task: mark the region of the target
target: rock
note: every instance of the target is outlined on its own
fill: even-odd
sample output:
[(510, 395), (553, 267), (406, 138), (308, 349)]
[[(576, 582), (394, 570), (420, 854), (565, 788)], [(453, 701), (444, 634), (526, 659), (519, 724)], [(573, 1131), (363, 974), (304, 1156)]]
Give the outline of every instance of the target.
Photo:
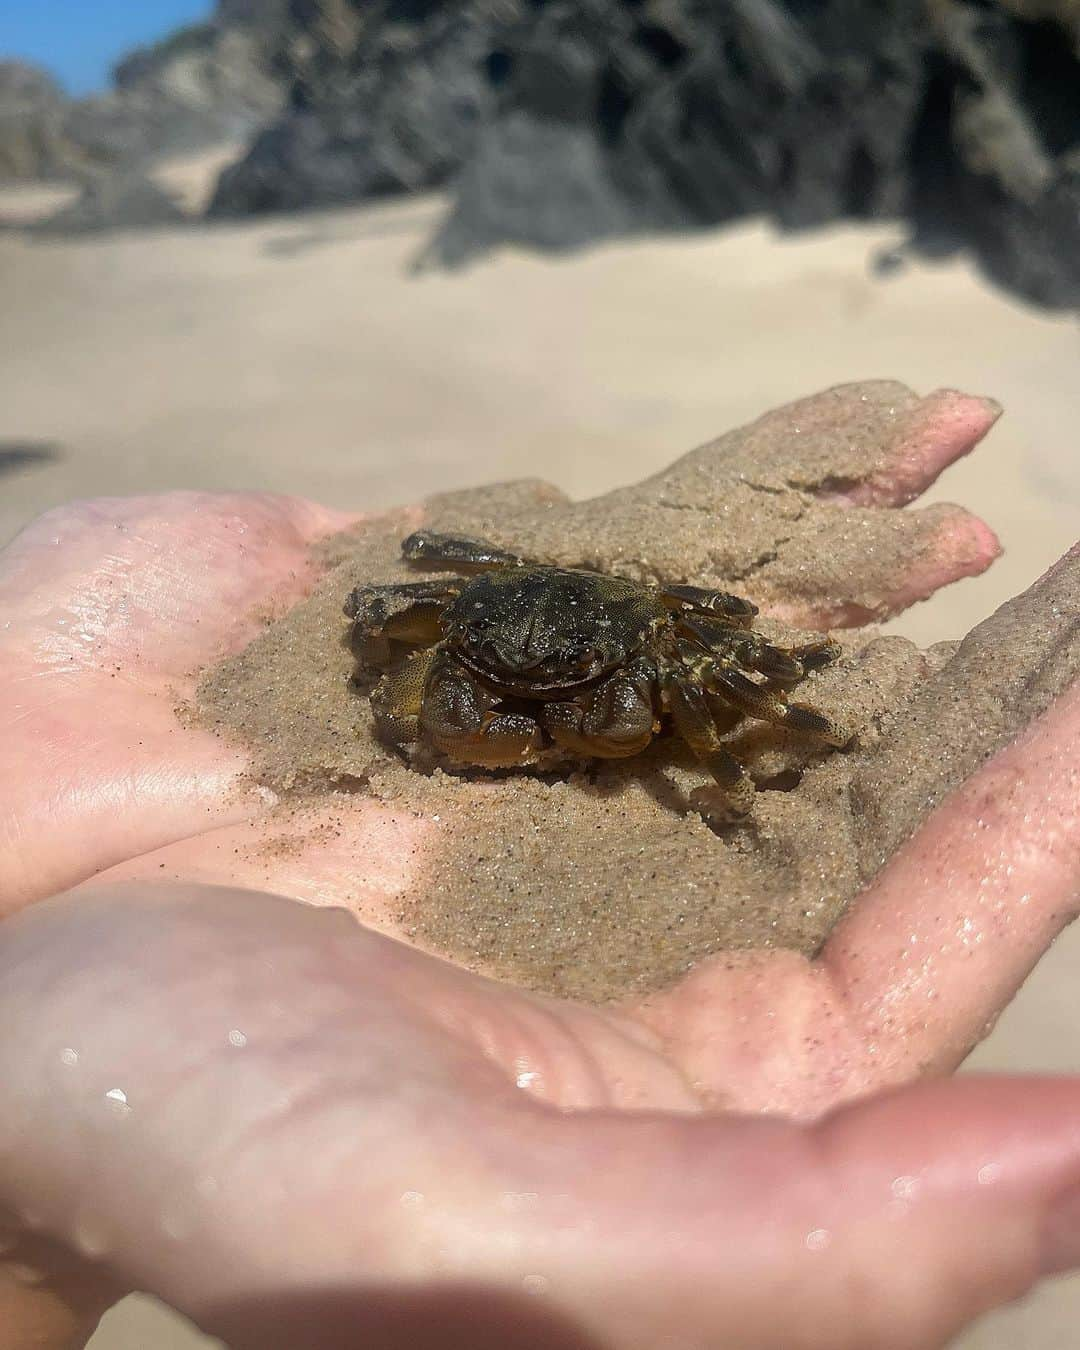
[(1000, 0), (1002, 8), (1019, 17), (1029, 21), (1051, 21), (1065, 31), (1066, 35), (1071, 38), (1073, 49), (1080, 50), (1080, 8), (1075, 0)]
[(189, 219), (168, 194), (149, 179), (132, 170), (121, 170), (88, 178), (78, 199), (33, 227), (36, 233), (62, 235), (94, 233), (116, 229), (176, 225)]
[[(419, 190), (443, 183), (467, 159), (489, 110), (490, 89), (484, 68), (491, 33), (474, 6), (406, 5), (371, 7), (392, 11), (383, 22), (362, 19), (342, 0), (309, 0), (310, 22), (306, 44), (293, 41), (287, 53), (295, 71), (290, 109), (257, 137), (246, 157), (223, 172), (209, 209), (216, 216), (301, 208)], [(396, 17), (396, 10), (416, 11), (420, 18), (412, 23)]]
[[(553, 154), (536, 160), (531, 187), (526, 184), (527, 139), (521, 121), (570, 123), (595, 134), (601, 149), (600, 191), (573, 195), (564, 240), (542, 227), (546, 246), (571, 246), (620, 228), (703, 226), (757, 211), (771, 211), (788, 227), (808, 227), (843, 215), (876, 216), (896, 214), (906, 198), (908, 142), (926, 86), (926, 29), (921, 0), (893, 0), (888, 6), (846, 8), (843, 24), (836, 4), (793, 12), (777, 0), (744, 0), (703, 11), (687, 0), (662, 5), (574, 4), (560, 0), (510, 37), (507, 78), (498, 108), (498, 124), (518, 123), (512, 136), (485, 136), (459, 183), (455, 208), (431, 251), (450, 263), (467, 254), (465, 231), (471, 229), (482, 246), (505, 239), (537, 245), (549, 198), (564, 199), (566, 170)], [(508, 171), (510, 145), (517, 146), (522, 168)]]
[(425, 253), (425, 262), (455, 265), (503, 243), (558, 250), (644, 230), (699, 229), (757, 213), (795, 230), (842, 219), (887, 218), (910, 222), (910, 254), (970, 252), (993, 278), (1039, 304), (1068, 307), (1080, 303), (1080, 11), (1077, 0), (734, 0), (722, 5), (699, 0), (219, 0), (214, 16), (120, 62), (113, 91), (57, 112), (58, 91), (40, 76), (0, 72), (0, 175), (101, 166), (139, 167), (165, 151), (259, 129), (245, 155), (221, 175), (209, 212), (221, 217), (357, 201), (451, 184), (452, 209)]
[(59, 87), (47, 73), (30, 64), (18, 61), (0, 61), (0, 181), (24, 180), (49, 178), (63, 172), (72, 155), (72, 148), (65, 139), (64, 124), (65, 98)]
[(1080, 306), (1080, 61), (1077, 57), (1080, 13), (1069, 0), (1008, 0), (995, 9), (984, 9), (951, 0), (934, 6), (935, 27), (947, 65), (938, 79), (935, 131), (913, 153), (912, 175), (925, 194), (912, 211), (916, 242), (945, 232), (973, 252), (990, 276), (1027, 298), (1052, 307)]
[(232, 0), (222, 4), (212, 20), (180, 29), (153, 46), (130, 53), (115, 67), (112, 90), (69, 102), (48, 75), (17, 62), (0, 63), (0, 181), (20, 177), (69, 176), (88, 170), (132, 169), (172, 151), (185, 150), (252, 133), (282, 108), (285, 92), (285, 77), (272, 61), (285, 32), (286, 0), (251, 0), (246, 7)]
[(135, 51), (116, 66), (113, 90), (80, 100), (70, 106), (66, 119), (66, 134), (93, 163), (134, 166), (165, 154), (251, 134), (278, 111), (284, 102), (284, 81), (272, 70), (269, 46), (266, 35), (214, 22), (185, 28), (154, 47)]
[[(453, 208), (425, 257), (451, 264), (505, 241), (557, 249), (623, 231), (715, 225), (751, 213), (767, 213), (785, 228), (803, 228), (842, 218), (908, 218), (916, 250), (937, 254), (967, 248), (999, 282), (1044, 305), (1080, 304), (1080, 58), (1080, 12), (1074, 0), (1003, 0), (998, 4), (948, 0), (892, 0), (873, 6), (828, 0), (809, 6), (790, 0), (733, 0), (728, 6), (699, 6), (691, 0), (575, 4), (551, 0), (501, 38), (502, 83), (493, 118), (460, 176)], [(596, 182), (588, 193), (569, 186), (582, 178), (586, 143), (596, 159)], [(568, 160), (549, 149), (560, 139), (576, 149)]]
[(543, 249), (573, 249), (603, 237), (625, 234), (637, 225), (631, 202), (617, 189), (597, 137), (590, 128), (531, 118), (515, 112), (486, 129), (477, 150), (459, 180), (457, 202), (430, 251), (420, 260), (457, 264), (508, 240)]

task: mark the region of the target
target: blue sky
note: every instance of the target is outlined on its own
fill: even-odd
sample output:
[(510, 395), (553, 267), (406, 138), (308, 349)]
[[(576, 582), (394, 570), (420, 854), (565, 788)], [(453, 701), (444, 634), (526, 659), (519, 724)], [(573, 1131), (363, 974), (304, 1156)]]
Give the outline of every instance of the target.
[(47, 67), (72, 94), (82, 94), (106, 87), (112, 62), (132, 47), (152, 41), (180, 25), (207, 18), (213, 8), (211, 0), (0, 0), (0, 57), (19, 57)]

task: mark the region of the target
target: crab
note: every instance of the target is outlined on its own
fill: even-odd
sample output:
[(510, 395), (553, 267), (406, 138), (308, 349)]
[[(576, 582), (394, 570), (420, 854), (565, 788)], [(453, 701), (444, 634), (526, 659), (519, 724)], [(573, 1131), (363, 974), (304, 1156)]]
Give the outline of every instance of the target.
[(809, 705), (788, 701), (787, 691), (840, 655), (839, 645), (828, 638), (789, 648), (774, 645), (752, 627), (758, 608), (740, 596), (693, 586), (644, 584), (598, 571), (541, 564), (485, 542), (420, 530), (402, 541), (402, 557), (430, 569), (452, 569), (465, 575), (355, 588), (345, 604), (359, 676), (377, 680), (369, 695), (378, 737), (396, 747), (426, 740), (451, 761), (493, 769), (536, 764), (551, 749), (579, 759), (632, 757), (668, 725), (686, 742), (714, 781), (705, 800), (706, 814), (727, 818), (745, 816), (756, 793), (751, 777), (721, 738), (745, 717), (773, 723), (841, 748), (851, 737), (838, 723)]

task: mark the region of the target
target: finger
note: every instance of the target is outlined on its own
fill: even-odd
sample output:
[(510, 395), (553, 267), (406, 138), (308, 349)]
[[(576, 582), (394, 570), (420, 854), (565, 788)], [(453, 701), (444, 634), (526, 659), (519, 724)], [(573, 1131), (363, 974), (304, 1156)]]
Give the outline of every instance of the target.
[(982, 573), (1001, 554), (997, 537), (979, 518), (958, 507), (941, 504), (917, 511), (876, 511), (856, 507), (827, 514), (800, 535), (797, 545), (782, 551), (756, 571), (753, 595), (770, 614), (799, 626), (817, 629), (857, 626), (885, 620), (957, 580)]
[(872, 877), (887, 856), (893, 860), (835, 933), (824, 952), (858, 1033), (886, 1049), (875, 1072), (886, 1081), (925, 1068), (950, 1068), (984, 1035), (1046, 946), (1074, 913), (1079, 854), (1075, 769), (1079, 740), (1076, 680), (1080, 668), (1080, 548), (1074, 549), (1023, 595), (1008, 603), (964, 640), (954, 658), (929, 681), (896, 721), (882, 750), (851, 785), (857, 819), (862, 823), (861, 866)]
[(916, 1074), (951, 1070), (988, 1030), (1047, 946), (1076, 913), (1080, 886), (1080, 686), (1074, 685), (1053, 707), (952, 794), (899, 851), (832, 934), (820, 959), (832, 976), (853, 1025), (876, 1051), (876, 1081), (900, 1081)]
[[(650, 1348), (674, 1336), (682, 1345), (903, 1350), (940, 1345), (967, 1320), (1076, 1258), (1073, 1198), (1080, 1175), (1080, 1084), (1064, 1081), (938, 1083), (858, 1106), (809, 1129), (773, 1120), (553, 1111), (533, 1106), (465, 1037), (449, 1036), (415, 977), (424, 959), (369, 936), (341, 915), (217, 891), (201, 898), (44, 904), (7, 924), (0, 954), (0, 1013), (10, 1034), (0, 1044), (0, 1202), (34, 1228), (171, 1302), (238, 1346), (280, 1344), (299, 1309), (329, 1309), (384, 1345), (444, 1346), (448, 1321), (417, 1315), (438, 1306), (481, 1327), (539, 1304), (551, 1345)], [(341, 1345), (342, 1324), (314, 1316), (311, 1335)]]
[(523, 551), (649, 580), (679, 578), (697, 586), (731, 591), (750, 598), (769, 614), (803, 628), (855, 626), (886, 619), (949, 583), (984, 572), (1001, 552), (997, 538), (984, 522), (959, 507), (941, 504), (917, 511), (896, 511), (812, 501), (790, 489), (760, 489), (741, 482), (711, 483), (708, 496), (686, 459), (671, 472), (685, 478), (676, 490), (661, 479), (566, 508), (566, 513), (508, 523), (498, 533), (501, 542), (523, 536)]
[(589, 566), (649, 581), (673, 579), (747, 596), (768, 612), (802, 627), (850, 626), (887, 618), (949, 583), (981, 572), (998, 556), (999, 543), (985, 523), (953, 506), (909, 513), (888, 509), (914, 498), (949, 462), (971, 449), (997, 416), (996, 404), (947, 390), (921, 400), (896, 382), (871, 382), (833, 389), (771, 413), (688, 454), (651, 479), (592, 500), (541, 512), (533, 509), (484, 521), (496, 542), (542, 559)]
[[(893, 862), (851, 909), (816, 963), (790, 952), (725, 955), (700, 962), (678, 986), (647, 999), (637, 1012), (677, 1053), (687, 1077), (714, 1100), (739, 1109), (818, 1115), (835, 1104), (919, 1073), (925, 1065), (953, 1065), (981, 1036), (1071, 910), (1069, 871), (1055, 861), (1068, 853), (1075, 807), (1067, 777), (1069, 760), (1078, 758), (1065, 692), (1080, 671), (1080, 547), (1031, 588), (975, 630), (893, 719), (884, 741), (850, 786), (860, 873), (868, 883)], [(1045, 721), (996, 761), (991, 756), (1011, 743), (1029, 720), (1049, 707)], [(918, 829), (935, 805), (939, 811), (923, 830)], [(1054, 773), (1065, 774), (1050, 793)]]
[(1074, 1264), (1078, 1229), (1071, 1191), (1080, 1162), (1074, 1117), (1080, 1098), (1078, 1084), (1031, 1081), (970, 1081), (874, 1101), (806, 1131), (779, 1122), (622, 1118), (541, 1120), (524, 1129), (530, 1147), (498, 1181), (492, 1174), (451, 1221), (460, 1241), (434, 1281), (423, 1265), (408, 1282), (355, 1278), (340, 1259), (316, 1295), (291, 1281), (257, 1294), (240, 1290), (197, 1310), (203, 1324), (237, 1347), (291, 1347), (300, 1333), (312, 1348), (353, 1345), (359, 1336), (383, 1346), (424, 1350), (460, 1342), (493, 1350), (509, 1342), (571, 1350), (651, 1350), (671, 1343), (694, 1350), (721, 1345), (796, 1350), (936, 1350), (975, 1317), (1026, 1292), (1038, 1277)]
[(831, 489), (820, 484), (813, 490), (831, 500), (861, 506), (896, 507), (906, 505), (924, 492), (948, 466), (972, 451), (1001, 416), (1001, 406), (990, 400), (943, 388), (918, 401), (899, 420), (892, 437), (883, 441), (874, 461), (863, 470), (865, 476), (835, 475)]
[[(707, 1289), (722, 1310), (722, 1335), (703, 1344), (912, 1350), (938, 1346), (979, 1313), (1018, 1296), (1040, 1275), (1075, 1261), (1077, 1230), (1071, 1195), (1080, 1147), (1076, 1116), (1080, 1087), (1076, 1081), (1001, 1081), (974, 1079), (879, 1096), (806, 1128), (743, 1118), (723, 1130), (714, 1116), (661, 1131), (654, 1119), (636, 1128), (624, 1121), (594, 1135), (590, 1157), (597, 1175), (588, 1192), (591, 1212), (613, 1214), (619, 1237), (607, 1233), (609, 1262), (645, 1281), (645, 1260), (652, 1255), (654, 1282), (671, 1285), (676, 1262), (685, 1273), (666, 1326), (677, 1334), (680, 1318), (709, 1306)], [(651, 1238), (643, 1234), (618, 1191), (634, 1195), (640, 1215), (651, 1219)], [(674, 1228), (682, 1239), (674, 1253), (655, 1237)], [(648, 1310), (623, 1304), (622, 1288), (616, 1301), (644, 1323)], [(581, 1138), (590, 1126), (573, 1120), (567, 1127)], [(689, 1204), (686, 1182), (696, 1179)]]
[(880, 380), (841, 385), (780, 408), (715, 443), (715, 450), (744, 463), (757, 480), (795, 488), (831, 500), (865, 506), (900, 506), (916, 498), (950, 464), (972, 450), (999, 417), (1002, 409), (991, 400), (942, 389), (921, 398), (899, 382)]
[[(838, 1313), (867, 1261), (889, 1287), (871, 1312), (879, 1334), (853, 1334), (853, 1345), (939, 1346), (981, 1313), (1019, 1297), (1039, 1278), (1072, 1266), (1079, 1255), (1074, 1180), (1080, 1137), (1076, 1122), (1077, 1080), (1002, 1079), (961, 1080), (881, 1095), (825, 1119), (811, 1135), (823, 1152), (841, 1202), (841, 1227), (852, 1213), (860, 1217), (848, 1231), (851, 1266), (838, 1272), (844, 1280)], [(897, 1270), (905, 1270), (913, 1280), (895, 1281)], [(902, 1232), (910, 1221), (915, 1231)]]
[(917, 827), (931, 809), (1066, 690), (1080, 672), (1080, 549), (1078, 545), (1023, 594), (1009, 601), (965, 638), (955, 655), (927, 680), (893, 720), (872, 759), (859, 769), (851, 788), (861, 835), (860, 844), (862, 875), (872, 877), (881, 865)]

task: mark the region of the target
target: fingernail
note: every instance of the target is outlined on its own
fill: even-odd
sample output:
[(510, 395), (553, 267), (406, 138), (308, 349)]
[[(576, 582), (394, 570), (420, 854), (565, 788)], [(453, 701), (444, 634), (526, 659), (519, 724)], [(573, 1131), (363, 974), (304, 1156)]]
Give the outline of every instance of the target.
[(1080, 1186), (1074, 1185), (1066, 1190), (1053, 1201), (1044, 1220), (1040, 1266), (1041, 1274), (1047, 1277), (1080, 1267)]

